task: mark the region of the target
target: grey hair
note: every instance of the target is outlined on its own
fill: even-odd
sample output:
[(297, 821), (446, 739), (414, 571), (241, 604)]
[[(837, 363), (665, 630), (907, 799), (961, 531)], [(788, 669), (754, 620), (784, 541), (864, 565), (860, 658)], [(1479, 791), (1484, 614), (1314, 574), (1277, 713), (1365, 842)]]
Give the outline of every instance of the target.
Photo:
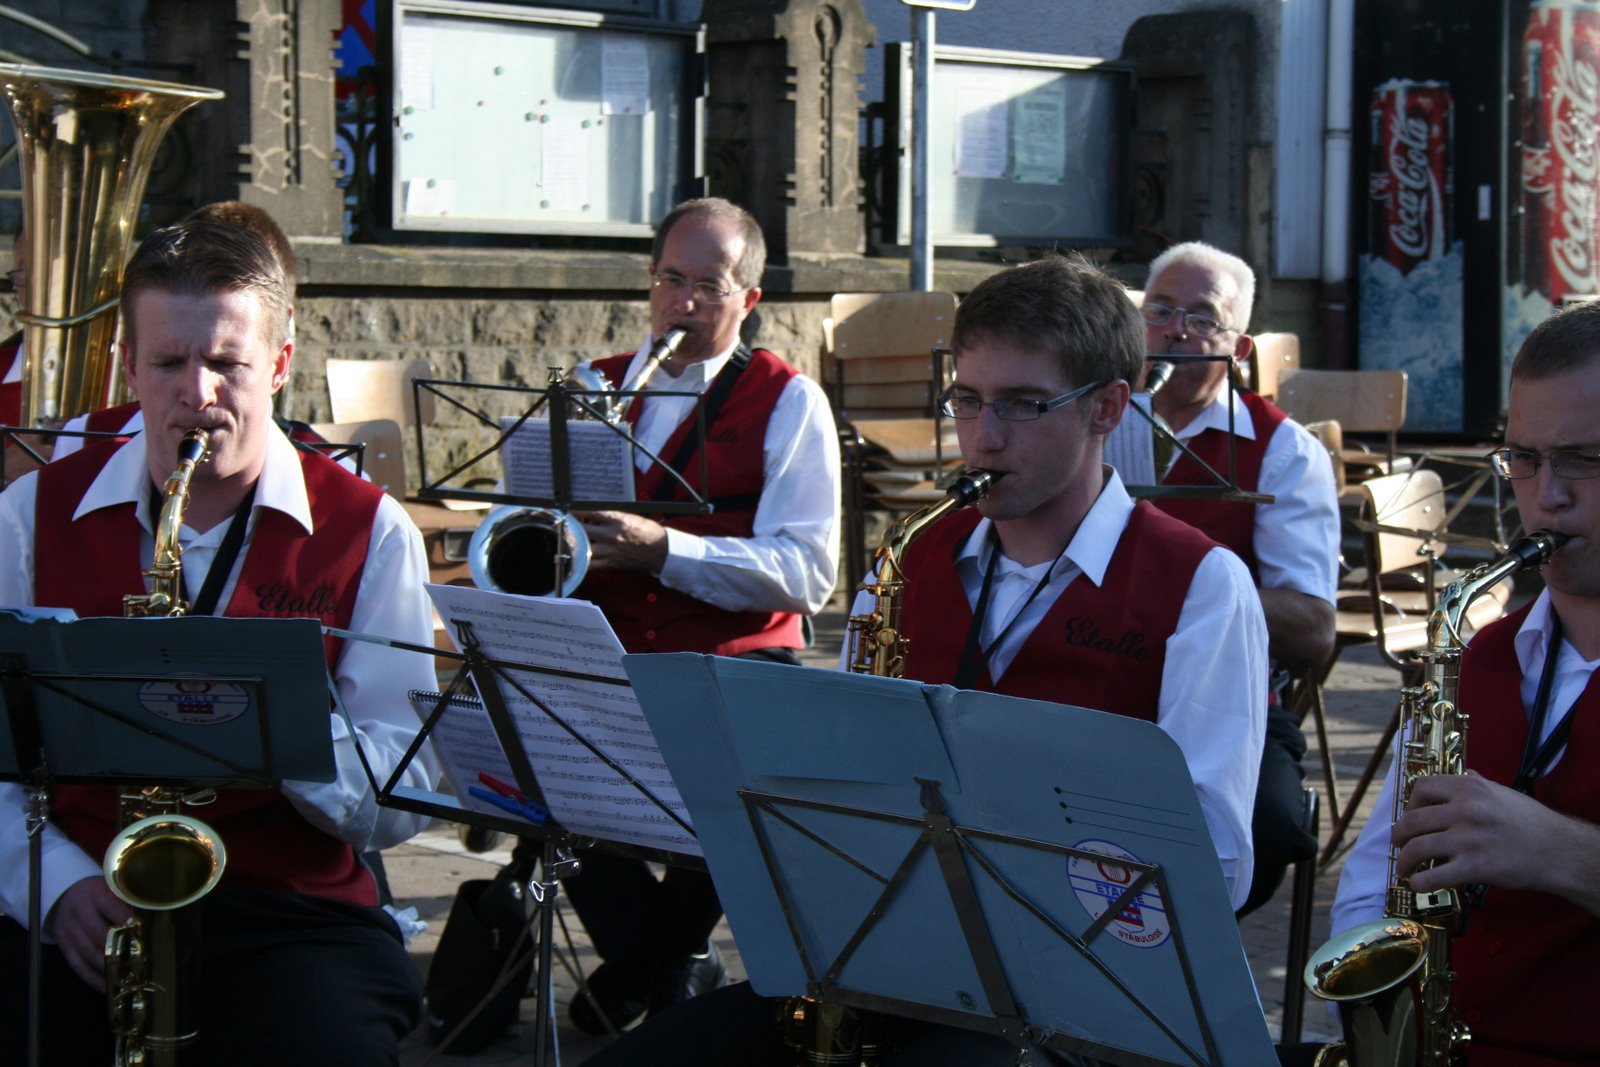
[(1241, 333), (1248, 333), (1256, 286), (1255, 272), (1243, 259), (1203, 242), (1191, 241), (1174, 245), (1163, 252), (1151, 263), (1146, 284), (1146, 292), (1151, 289), (1164, 271), (1175, 265), (1188, 265), (1233, 278), (1237, 289), (1234, 306), (1227, 312), (1238, 321), (1223, 324)]

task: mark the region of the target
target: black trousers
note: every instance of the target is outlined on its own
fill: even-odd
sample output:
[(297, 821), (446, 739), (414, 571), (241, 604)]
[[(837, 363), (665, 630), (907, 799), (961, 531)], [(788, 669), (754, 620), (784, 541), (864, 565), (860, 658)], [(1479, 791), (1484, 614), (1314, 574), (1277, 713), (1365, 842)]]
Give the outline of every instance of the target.
[[(194, 906), (203, 909), (202, 959), (197, 989), (201, 1035), (198, 1062), (234, 1066), (330, 1063), (346, 1067), (397, 1065), (399, 1044), (421, 1019), (421, 982), (392, 920), (381, 910), (296, 894), (218, 889)], [(101, 1067), (113, 1058), (105, 996), (82, 984), (53, 945), (45, 945), (40, 1062), (55, 1067)], [(24, 928), (8, 918), (0, 923), (0, 1065), (27, 1063), (28, 934)]]
[(1319, 841), (1302, 826), (1304, 772), (1300, 762), (1306, 751), (1305, 737), (1294, 717), (1278, 702), (1268, 706), (1265, 742), (1252, 821), (1254, 868), (1249, 895), (1238, 913), (1241, 917), (1269, 902), (1283, 881), (1289, 865), (1316, 855)]

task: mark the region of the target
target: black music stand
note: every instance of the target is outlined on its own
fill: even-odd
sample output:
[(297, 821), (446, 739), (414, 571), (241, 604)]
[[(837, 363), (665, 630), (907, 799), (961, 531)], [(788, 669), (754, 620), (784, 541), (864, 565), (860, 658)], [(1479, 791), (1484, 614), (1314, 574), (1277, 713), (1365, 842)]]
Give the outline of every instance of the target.
[(1276, 1061), (1218, 863), (1181, 751), (1152, 723), (1073, 707), (890, 679), (684, 654), (629, 656), (624, 661), (693, 817), (754, 989), (765, 995), (811, 995), (851, 1006), (993, 1033), (1023, 1054), (1035, 1045), (1121, 1064), (1250, 1067)]
[(48, 817), (48, 794), (52, 783), (142, 783), (267, 789), (287, 779), (330, 782), (336, 774), (325, 708), (328, 680), (321, 625), (310, 619), (241, 619), (202, 617), (167, 619), (71, 618), (68, 612), (0, 609), (0, 781), (22, 782), (29, 791), (30, 1062), (36, 1063), (41, 989), (41, 891), (42, 833)]
[[(1237, 468), (1237, 439), (1234, 434), (1236, 385), (1232, 371), (1226, 377), (1227, 391), (1228, 429), (1227, 469), (1226, 474), (1217, 471), (1197, 455), (1149, 411), (1131, 402), (1128, 407), (1148, 424), (1155, 435), (1198, 464), (1208, 479), (1208, 484), (1188, 486), (1172, 486), (1160, 484), (1163, 472), (1157, 470), (1155, 485), (1127, 485), (1129, 495), (1137, 499), (1213, 499), (1252, 505), (1270, 503), (1275, 499), (1271, 494), (1242, 490), (1238, 487)], [(1168, 362), (1179, 365), (1196, 362), (1231, 362), (1232, 355), (1176, 354), (1163, 354), (1148, 357), (1148, 361)]]
[[(525, 719), (534, 714), (551, 724), (591, 761), (576, 770), (612, 774), (643, 798), (647, 812), (634, 817), (644, 819), (653, 811), (692, 840), (695, 832), (658, 790), (596, 743), (555, 706), (555, 698), (540, 693), (575, 684), (626, 689), (632, 685), (621, 672), (603, 673), (569, 670), (510, 656), (517, 643), (497, 635), (481, 638), (475, 620), (439, 602), (440, 613), (462, 652), (454, 653), (331, 628), (326, 632), (348, 639), (365, 640), (457, 661), (459, 666), (440, 693), (412, 695), (425, 721), (388, 781), (378, 783), (367, 766), (378, 804), (538, 840), (542, 848), (541, 879), (528, 888), (539, 905), (539, 938), (535, 974), (540, 1000), (533, 1038), (536, 1066), (547, 1064), (553, 987), (554, 903), (560, 880), (580, 870), (574, 851), (602, 841), (611, 850), (657, 862), (700, 865), (700, 858), (658, 848), (612, 842), (593, 826), (576, 834), (561, 822), (548, 790), (542, 787), (527, 746)], [(460, 798), (398, 785), (407, 765), (436, 732), (451, 709), (485, 714), (512, 781), (523, 796), (549, 814), (539, 822), (467, 807)], [(508, 594), (437, 587), (433, 593), (502, 603), (512, 611), (530, 599)], [(456, 787), (465, 791), (468, 783), (457, 780)]]

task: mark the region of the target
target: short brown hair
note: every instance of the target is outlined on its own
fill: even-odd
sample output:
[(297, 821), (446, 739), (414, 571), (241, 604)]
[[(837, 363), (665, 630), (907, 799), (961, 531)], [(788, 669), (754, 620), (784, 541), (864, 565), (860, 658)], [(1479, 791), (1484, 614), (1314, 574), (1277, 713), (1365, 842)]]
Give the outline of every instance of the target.
[(1584, 367), (1600, 357), (1600, 301), (1587, 301), (1563, 309), (1540, 323), (1525, 339), (1511, 367), (1511, 379), (1541, 380)]
[(1075, 385), (1122, 380), (1136, 383), (1145, 361), (1146, 335), (1142, 319), (1123, 285), (1080, 255), (1051, 256), (1002, 271), (982, 281), (958, 306), (952, 339), (958, 363), (962, 350), (982, 341), (1000, 341), (1022, 348), (1049, 352), (1057, 358), (1068, 381)]
[(743, 253), (734, 268), (734, 281), (746, 289), (759, 287), (765, 267), (766, 245), (760, 225), (748, 211), (727, 199), (712, 197), (689, 200), (676, 205), (659, 223), (655, 233), (650, 260), (652, 267), (659, 263), (670, 229), (684, 217), (697, 214), (732, 221), (739, 227), (744, 243)]
[(129, 344), (134, 344), (134, 317), (131, 312), (135, 296), (147, 289), (188, 296), (208, 296), (221, 293), (248, 292), (258, 296), (263, 312), (264, 340), (270, 345), (282, 344), (287, 338), (290, 296), (284, 268), (267, 240), (252, 229), (206, 219), (188, 220), (153, 231), (141, 244), (125, 270), (122, 287), (123, 329)]
[(187, 216), (184, 221), (199, 221), (206, 220), (235, 225), (255, 232), (268, 242), (284, 271), (292, 300), (298, 277), (298, 264), (288, 238), (280, 226), (264, 208), (236, 200), (214, 202), (201, 206)]

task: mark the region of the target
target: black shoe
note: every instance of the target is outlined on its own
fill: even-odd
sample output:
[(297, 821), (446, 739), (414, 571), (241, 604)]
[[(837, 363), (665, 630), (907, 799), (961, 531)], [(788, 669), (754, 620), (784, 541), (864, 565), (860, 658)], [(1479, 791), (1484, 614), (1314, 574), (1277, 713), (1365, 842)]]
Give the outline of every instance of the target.
[(687, 956), (655, 969), (650, 984), (647, 1017), (652, 1017), (684, 1001), (727, 984), (727, 977), (724, 965), (714, 944), (708, 942), (705, 951)]
[(575, 1027), (590, 1036), (602, 1036), (614, 1030), (620, 1031), (644, 1014), (647, 1007), (645, 984), (630, 973), (630, 969), (602, 963), (588, 977), (588, 989), (592, 1000), (580, 991), (569, 1003), (569, 1017)]

